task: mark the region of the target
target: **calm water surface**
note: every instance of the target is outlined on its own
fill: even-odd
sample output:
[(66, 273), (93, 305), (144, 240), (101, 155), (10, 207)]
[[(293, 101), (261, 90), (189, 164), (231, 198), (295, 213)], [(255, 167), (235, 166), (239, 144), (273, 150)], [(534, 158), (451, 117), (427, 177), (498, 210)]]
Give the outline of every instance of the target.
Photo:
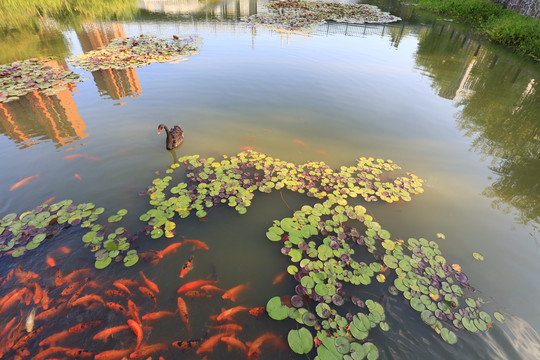
[[(369, 337), (380, 348), (382, 359), (540, 359), (540, 279), (540, 236), (538, 230), (540, 211), (540, 134), (539, 64), (474, 37), (467, 29), (391, 1), (372, 2), (406, 20), (391, 25), (350, 25), (331, 23), (320, 26), (313, 35), (295, 35), (245, 27), (238, 22), (239, 17), (264, 10), (262, 1), (214, 2), (141, 0), (129, 18), (103, 21), (49, 21), (37, 30), (22, 27), (0, 39), (0, 57), (3, 63), (46, 55), (64, 57), (97, 49), (116, 37), (143, 34), (171, 35), (199, 34), (203, 40), (200, 53), (181, 63), (156, 64), (137, 69), (88, 72), (72, 69), (91, 79), (55, 96), (33, 95), (0, 106), (0, 216), (12, 212), (21, 213), (51, 198), (95, 203), (107, 209), (107, 216), (122, 208), (130, 210), (124, 225), (135, 230), (143, 226), (137, 217), (148, 209), (147, 200), (136, 195), (150, 184), (157, 171), (163, 171), (178, 157), (197, 153), (204, 157), (237, 154), (245, 145), (284, 160), (299, 163), (317, 159), (336, 167), (353, 164), (361, 155), (389, 159), (426, 180), (425, 192), (406, 204), (366, 203), (366, 208), (395, 238), (424, 237), (435, 240), (438, 231), (447, 235), (439, 244), (449, 263), (460, 263), (490, 311), (502, 311), (508, 320), (481, 334), (458, 331), (458, 343), (452, 346), (443, 342), (401, 298), (386, 294), (381, 298), (390, 326), (390, 332), (373, 331)], [(195, 266), (186, 281), (216, 276), (223, 289), (250, 282), (250, 289), (238, 301), (242, 306), (264, 306), (270, 297), (292, 293), (295, 283), (293, 278), (271, 287), (272, 280), (289, 262), (264, 235), (273, 220), (288, 216), (308, 200), (297, 193), (258, 194), (244, 216), (224, 207), (211, 210), (205, 223), (192, 218), (179, 222), (175, 242), (187, 237), (204, 240), (211, 250), (196, 252)], [(141, 269), (160, 285), (159, 309), (175, 311), (179, 270), (191, 252), (182, 250), (156, 267), (142, 262), (129, 269), (118, 264), (96, 274), (101, 281), (114, 277), (137, 278)], [(172, 321), (153, 329), (147, 342), (165, 342), (203, 336), (209, 317), (232, 303), (219, 299), (205, 299), (188, 302), (194, 333), (189, 335), (181, 324)], [(38, 272), (43, 266), (43, 255), (62, 242), (75, 250), (58, 263), (65, 272), (80, 267), (93, 267), (93, 254), (80, 246), (80, 231), (70, 230), (22, 258), (26, 268)], [(285, 335), (294, 323), (244, 318), (242, 340), (249, 341), (267, 330)], [(155, 134), (158, 123), (181, 125), (186, 134), (184, 144), (173, 152), (165, 150), (164, 137)], [(163, 249), (170, 241), (139, 239), (139, 250)], [(261, 358), (301, 358), (289, 352), (268, 350)], [(213, 359), (235, 359), (239, 356), (220, 347), (209, 357)], [(40, 177), (14, 191), (8, 191), (15, 182), (38, 173)], [(0, 264), (0, 277), (19, 262), (3, 257)], [(99, 159), (63, 160), (69, 154), (93, 155)], [(200, 358), (193, 353), (170, 353), (170, 359)], [(357, 291), (360, 296), (382, 293), (375, 286)], [(89, 347), (89, 341), (76, 338), (72, 346)], [(482, 252), (486, 261), (474, 261), (472, 252)]]

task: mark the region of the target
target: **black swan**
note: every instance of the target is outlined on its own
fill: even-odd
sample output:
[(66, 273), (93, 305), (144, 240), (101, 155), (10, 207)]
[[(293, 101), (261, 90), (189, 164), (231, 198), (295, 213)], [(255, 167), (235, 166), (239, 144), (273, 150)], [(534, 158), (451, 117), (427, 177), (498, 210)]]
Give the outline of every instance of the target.
[(182, 142), (184, 138), (184, 133), (182, 129), (178, 126), (177, 125), (173, 126), (171, 130), (169, 131), (168, 127), (164, 124), (160, 124), (158, 127), (158, 134), (160, 134), (161, 130), (164, 128), (167, 134), (166, 142), (166, 146), (167, 150), (171, 150), (174, 148), (178, 147)]

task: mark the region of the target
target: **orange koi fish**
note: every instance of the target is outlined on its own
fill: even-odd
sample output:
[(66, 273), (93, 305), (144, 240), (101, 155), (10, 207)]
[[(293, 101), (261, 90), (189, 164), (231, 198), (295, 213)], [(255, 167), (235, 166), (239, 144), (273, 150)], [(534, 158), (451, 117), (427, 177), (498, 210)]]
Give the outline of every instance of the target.
[(143, 278), (146, 284), (149, 289), (156, 293), (159, 293), (159, 289), (157, 285), (153, 282), (148, 279), (141, 270), (140, 273), (140, 274)]
[(21, 289), (17, 290), (14, 294), (7, 299), (6, 298), (7, 296), (4, 297), (1, 302), (0, 313), (0, 314), (18, 303), (23, 297), (27, 291), (26, 287)]
[(67, 308), (67, 305), (68, 304), (64, 303), (57, 306), (47, 310), (35, 316), (35, 321), (48, 320), (56, 316), (61, 312)]
[(62, 158), (65, 160), (69, 160), (82, 158), (96, 161), (100, 160), (98, 157), (85, 155), (77, 154), (71, 154), (73, 155), (68, 155)]
[(145, 358), (149, 356), (154, 353), (161, 351), (167, 351), (168, 349), (168, 345), (166, 344), (155, 344), (151, 345), (147, 345), (142, 347), (129, 355), (131, 359), (136, 359)]
[(36, 329), (35, 329), (29, 333), (25, 336), (21, 338), (14, 344), (13, 349), (16, 350), (27, 346), (28, 342), (34, 338), (46, 329), (48, 326), (43, 325)]
[(138, 286), (141, 284), (137, 281), (128, 279), (121, 279), (114, 281), (116, 282), (125, 285), (126, 287), (129, 286)]
[(243, 330), (243, 327), (237, 324), (224, 324), (222, 325), (218, 325), (209, 327), (210, 330), (215, 331), (230, 333), (235, 333), (240, 331)]
[(33, 298), (34, 304), (38, 304), (42, 299), (43, 295), (43, 291), (39, 284), (37, 283), (34, 284), (35, 289)]
[(263, 343), (267, 341), (271, 341), (273, 345), (278, 347), (283, 348), (286, 346), (283, 339), (277, 335), (270, 333), (267, 332), (262, 335), (253, 341), (249, 348), (248, 355), (249, 358), (255, 354), (259, 354), (260, 352), (260, 347)]
[(65, 330), (58, 333), (52, 335), (46, 338), (39, 343), (39, 346), (49, 346), (53, 345), (59, 341), (60, 341), (72, 335), (73, 333), (72, 334), (69, 330)]
[(293, 139), (292, 141), (297, 144), (304, 147), (307, 145), (301, 140), (299, 139)]
[(52, 202), (55, 198), (56, 197), (52, 197), (48, 199), (44, 202), (42, 203), (44, 204), (48, 204)]
[(86, 305), (90, 303), (91, 302), (98, 302), (104, 305), (105, 307), (105, 301), (99, 296), (94, 294), (90, 294), (82, 297), (74, 301), (71, 305), (72, 306), (82, 305)]
[(222, 296), (223, 299), (229, 299), (234, 302), (237, 300), (239, 293), (245, 290), (249, 287), (249, 283), (245, 284), (241, 284), (226, 291)]
[(74, 283), (73, 283), (64, 288), (61, 293), (62, 296), (70, 296), (74, 294), (75, 292), (81, 288), (81, 283), (77, 282), (76, 282)]
[(34, 273), (30, 271), (23, 271), (20, 266), (16, 268), (14, 272), (15, 277), (22, 283), (26, 283), (31, 280), (36, 279), (38, 278), (38, 274)]
[(168, 246), (159, 252), (160, 256), (161, 257), (174, 253), (178, 250), (177, 249), (183, 245), (183, 242), (177, 242), (179, 243), (174, 243)]
[(14, 269), (12, 269), (12, 270), (8, 272), (8, 273), (4, 279), (0, 284), (0, 287), (4, 285), (6, 283), (12, 278), (14, 273)]
[(129, 316), (138, 323), (141, 324), (141, 321), (139, 315), (138, 310), (134, 302), (130, 300), (128, 300), (128, 306)]
[(212, 295), (202, 291), (194, 290), (189, 290), (191, 291), (187, 291), (183, 294), (187, 297), (192, 298), (210, 298), (214, 297)]
[(76, 174), (75, 172), (74, 177), (80, 181), (82, 181), (82, 180), (81, 176), (77, 173)]
[(213, 285), (202, 285), (200, 288), (200, 289), (205, 291), (206, 292), (214, 291), (219, 292), (224, 292), (225, 290), (219, 288)]
[(156, 303), (156, 298), (153, 292), (149, 289), (145, 287), (141, 286), (138, 288), (141, 293), (145, 296), (149, 298), (153, 301), (155, 307)]
[(181, 320), (183, 321), (187, 328), (188, 332), (190, 332), (189, 315), (187, 308), (187, 306), (183, 298), (179, 297), (178, 296), (177, 304)]
[(55, 274), (55, 286), (58, 287), (62, 286), (62, 285), (67, 283), (67, 282), (63, 277), (60, 271), (61, 270), (57, 270)]
[(111, 350), (105, 351), (95, 355), (95, 360), (118, 360), (122, 359), (127, 356), (133, 351), (133, 347), (128, 349)]
[(141, 325), (135, 321), (131, 319), (129, 319), (127, 323), (128, 323), (128, 325), (137, 337), (137, 344), (135, 348), (135, 350), (139, 349), (140, 346), (143, 338), (143, 331)]
[(223, 342), (224, 342), (232, 348), (237, 348), (241, 350), (242, 352), (247, 353), (248, 349), (245, 344), (236, 338), (231, 336), (226, 336), (219, 339)]
[(48, 267), (55, 267), (56, 265), (56, 263), (54, 259), (48, 255), (46, 257), (46, 263)]
[(58, 250), (62, 253), (65, 254), (69, 254), (71, 251), (68, 247), (64, 246), (59, 246), (57, 250)]
[(88, 269), (82, 269), (76, 270), (65, 276), (64, 279), (65, 282), (69, 283), (73, 282), (75, 278), (79, 277), (82, 275), (86, 275), (90, 273), (91, 271), (91, 270), (87, 268)]
[(88, 329), (96, 326), (101, 324), (104, 321), (100, 320), (95, 320), (97, 321), (91, 321), (77, 324), (69, 329), (67, 330), (71, 333), (80, 333)]
[(105, 341), (111, 336), (121, 331), (129, 329), (129, 325), (120, 325), (122, 326), (118, 326), (106, 329), (94, 335), (93, 340), (100, 340)]
[(70, 349), (67, 349), (64, 351), (66, 355), (70, 357), (71, 358), (87, 358), (94, 357), (94, 353), (91, 352), (87, 350), (81, 349), (74, 348)]
[(42, 297), (41, 302), (43, 310), (48, 310), (50, 301), (50, 299), (48, 295), (48, 291), (47, 289), (43, 289), (42, 292)]
[(180, 287), (177, 291), (177, 293), (180, 293), (196, 289), (202, 286), (203, 285), (215, 284), (216, 282), (212, 280), (197, 280), (185, 284)]
[(42, 351), (36, 355), (31, 359), (36, 360), (40, 360), (48, 358), (52, 354), (60, 352), (65, 352), (63, 351), (68, 350), (67, 348), (59, 347), (51, 347), (47, 349)]
[(13, 191), (14, 190), (25, 184), (31, 180), (39, 177), (39, 174), (38, 174), (25, 178), (22, 180), (14, 184), (9, 190), (9, 191)]
[(241, 146), (240, 149), (243, 150), (255, 150), (255, 147), (251, 146)]
[(176, 341), (171, 344), (176, 348), (181, 350), (185, 350), (192, 349), (197, 346), (202, 342), (202, 339), (198, 339), (200, 340), (196, 340)]
[(190, 243), (194, 245), (197, 249), (200, 249), (209, 250), (209, 248), (207, 244), (199, 240), (193, 239), (186, 239), (185, 238), (184, 243)]
[(76, 291), (75, 291), (68, 302), (68, 307), (71, 307), (74, 302), (79, 299), (80, 294), (83, 292), (86, 286), (84, 285), (83, 285)]
[(224, 321), (224, 320), (228, 319), (232, 319), (235, 314), (241, 311), (245, 311), (250, 309), (249, 308), (242, 306), (238, 306), (228, 309), (223, 309), (221, 313), (216, 318), (218, 322)]
[(257, 317), (257, 318), (261, 316), (266, 313), (266, 308), (264, 307), (256, 307), (249, 310), (249, 313), (253, 316)]
[(179, 277), (182, 278), (193, 268), (193, 263), (194, 255), (190, 255), (190, 256), (186, 262), (183, 266), (180, 273)]
[(197, 349), (196, 354), (199, 354), (213, 351), (213, 349), (219, 342), (221, 338), (230, 335), (229, 333), (221, 333), (208, 338), (207, 340), (200, 344), (199, 348)]
[(116, 312), (125, 316), (128, 316), (128, 311), (121, 305), (117, 303), (111, 302), (107, 302), (106, 305), (107, 307)]
[(128, 295), (124, 292), (117, 290), (110, 289), (105, 291), (106, 296), (111, 297), (120, 297), (127, 298)]
[(113, 286), (114, 286), (120, 290), (125, 292), (131, 296), (132, 295), (131, 291), (127, 288), (127, 286), (123, 284), (123, 283), (119, 281), (115, 281), (113, 284)]
[(162, 318), (166, 316), (174, 316), (175, 314), (174, 312), (164, 311), (158, 311), (160, 312), (155, 312), (146, 314), (142, 316), (142, 320), (148, 321), (157, 320)]
[(285, 277), (288, 273), (286, 270), (275, 277), (272, 282), (272, 285), (275, 285), (282, 282)]

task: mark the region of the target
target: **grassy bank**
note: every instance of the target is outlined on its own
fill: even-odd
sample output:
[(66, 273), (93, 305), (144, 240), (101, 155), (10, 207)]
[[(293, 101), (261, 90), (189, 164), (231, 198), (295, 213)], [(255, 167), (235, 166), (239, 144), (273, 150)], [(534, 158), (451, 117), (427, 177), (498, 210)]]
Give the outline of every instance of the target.
[(494, 41), (512, 48), (520, 52), (533, 57), (536, 61), (540, 60), (540, 20), (533, 18), (521, 15), (513, 11), (507, 10), (502, 7), (487, 0), (418, 0), (418, 5), (423, 8), (442, 14), (449, 15), (469, 24), (474, 25), (479, 32)]

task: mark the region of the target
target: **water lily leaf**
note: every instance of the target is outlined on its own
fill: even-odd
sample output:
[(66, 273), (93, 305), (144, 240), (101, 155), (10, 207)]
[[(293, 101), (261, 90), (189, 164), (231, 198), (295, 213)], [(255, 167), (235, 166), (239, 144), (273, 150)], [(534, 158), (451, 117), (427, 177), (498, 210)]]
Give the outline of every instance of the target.
[(138, 262), (139, 258), (139, 256), (135, 254), (136, 255), (128, 255), (125, 257), (124, 258), (124, 266), (128, 267), (132, 266)]
[(108, 240), (104, 242), (103, 245), (105, 248), (106, 249), (110, 251), (114, 250), (118, 250), (118, 244), (113, 240)]
[(277, 296), (270, 299), (267, 304), (266, 307), (267, 312), (272, 319), (277, 320), (282, 320), (288, 317), (288, 313), (289, 309), (286, 305), (282, 305), (281, 299)]
[(448, 344), (453, 344), (457, 343), (457, 338), (456, 334), (452, 331), (446, 328), (442, 328), (441, 331), (441, 336), (445, 342), (450, 343)]
[(106, 258), (101, 260), (97, 260), (95, 263), (95, 267), (98, 269), (102, 269), (106, 267), (110, 264), (112, 260), (111, 258), (107, 256)]
[(300, 354), (306, 354), (310, 352), (313, 346), (313, 337), (310, 331), (303, 327), (298, 330), (293, 330), (289, 331), (288, 336), (288, 342), (290, 347), (295, 353)]
[(349, 353), (350, 349), (350, 343), (348, 339), (347, 338), (343, 336), (338, 336), (334, 341), (337, 351), (341, 354), (345, 354)]
[(503, 314), (497, 311), (498, 312), (494, 312), (494, 314), (493, 314), (495, 318), (496, 319), (500, 322), (504, 322), (505, 320), (505, 318)]
[(326, 285), (321, 283), (320, 283), (315, 286), (315, 291), (318, 295), (323, 296), (328, 294), (328, 289)]
[(23, 247), (19, 247), (12, 253), (12, 257), (16, 258), (22, 256), (24, 253), (26, 249)]
[(164, 233), (163, 229), (159, 228), (157, 228), (153, 230), (152, 229), (151, 236), (154, 239), (160, 238)]
[(434, 325), (437, 321), (437, 319), (434, 315), (430, 310), (423, 310), (421, 313), (421, 318), (423, 321), (425, 323), (430, 326)]
[(475, 252), (474, 251), (473, 256), (474, 258), (479, 261), (484, 261), (484, 256), (479, 253)]

